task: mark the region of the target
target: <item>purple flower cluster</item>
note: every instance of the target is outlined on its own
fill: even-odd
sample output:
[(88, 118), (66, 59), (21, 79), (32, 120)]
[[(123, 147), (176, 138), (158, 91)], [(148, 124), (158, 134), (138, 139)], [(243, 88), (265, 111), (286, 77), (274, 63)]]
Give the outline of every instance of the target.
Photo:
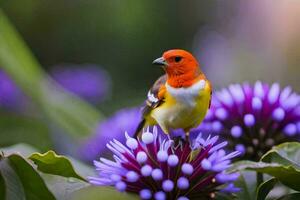
[(94, 65), (75, 65), (71, 65), (55, 66), (51, 73), (53, 78), (61, 85), (67, 90), (75, 94), (92, 103), (97, 103), (104, 99), (107, 95), (109, 91), (110, 87), (110, 80), (107, 72), (102, 69), (98, 66)]
[(239, 189), (234, 187), (233, 183), (238, 177), (237, 173), (228, 174), (224, 172), (230, 167), (231, 159), (239, 155), (238, 151), (227, 154), (223, 149), (227, 144), (227, 142), (222, 142), (217, 144), (218, 136), (210, 137), (203, 139), (200, 133), (193, 141), (191, 145), (185, 142), (178, 146), (175, 146), (172, 140), (164, 139), (159, 135), (156, 126), (151, 133), (148, 129), (142, 133), (141, 139), (136, 140), (125, 133), (126, 139), (126, 146), (114, 139), (105, 146), (113, 152), (113, 160), (109, 160), (101, 157), (99, 161), (93, 161), (99, 173), (99, 177), (89, 177), (90, 183), (103, 186), (113, 186), (119, 191), (125, 191), (139, 194), (141, 199), (156, 199), (158, 200), (171, 199), (185, 200), (190, 199), (211, 199), (215, 197), (218, 192), (226, 192), (230, 193), (239, 191)]
[[(71, 92), (77, 95), (90, 102), (94, 103), (98, 103), (106, 97), (109, 92), (110, 86), (110, 80), (108, 75), (105, 71), (98, 67), (94, 65), (80, 66), (75, 66), (56, 66), (54, 70), (51, 72), (52, 76), (62, 87)], [(23, 110), (27, 106), (30, 101), (20, 89), (14, 82), (5, 72), (0, 70), (0, 107), (8, 109), (19, 110), (17, 111)]]
[(108, 152), (107, 147), (106, 149), (106, 144), (113, 139), (116, 139), (122, 142), (125, 141), (123, 134), (126, 131), (130, 133), (134, 133), (137, 126), (141, 117), (141, 113), (139, 108), (126, 108), (116, 112), (113, 116), (104, 121), (101, 122), (96, 129), (94, 135), (86, 141), (84, 143), (80, 149), (79, 153), (82, 159), (90, 161), (93, 160), (101, 155), (103, 155)]
[(0, 73), (0, 107), (10, 109), (17, 110), (21, 108), (25, 100), (25, 96), (12, 80), (5, 72), (1, 70)]
[(241, 84), (234, 84), (215, 93), (213, 97), (211, 108), (199, 129), (205, 132), (219, 134), (229, 142), (229, 148), (240, 151), (244, 154), (244, 158), (256, 160), (274, 145), (287, 141), (299, 139), (300, 127), (300, 96), (296, 93), (288, 86), (281, 90), (279, 84), (275, 83), (271, 85), (257, 81), (253, 86), (247, 83)]

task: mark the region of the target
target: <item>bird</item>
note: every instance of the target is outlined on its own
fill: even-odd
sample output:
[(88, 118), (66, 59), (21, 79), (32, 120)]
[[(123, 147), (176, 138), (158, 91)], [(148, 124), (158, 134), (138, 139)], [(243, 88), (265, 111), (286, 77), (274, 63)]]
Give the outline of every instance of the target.
[(142, 109), (142, 117), (138, 125), (134, 134), (134, 138), (138, 138), (141, 130), (147, 126), (159, 125), (164, 133), (170, 138), (170, 131), (176, 129), (182, 129), (185, 134), (185, 138), (189, 139), (190, 130), (198, 126), (202, 122), (211, 103), (212, 87), (210, 82), (202, 71), (196, 58), (190, 52), (180, 49), (172, 49), (163, 53), (162, 57), (155, 59), (152, 64), (160, 66), (164, 69), (165, 74), (158, 78), (148, 92), (146, 101)]

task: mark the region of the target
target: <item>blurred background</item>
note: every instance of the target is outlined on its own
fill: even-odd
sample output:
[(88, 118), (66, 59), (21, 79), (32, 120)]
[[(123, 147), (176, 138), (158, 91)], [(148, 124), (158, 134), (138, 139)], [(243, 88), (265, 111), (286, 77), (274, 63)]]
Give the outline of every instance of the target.
[[(278, 82), (283, 86), (290, 85), (298, 92), (300, 88), (300, 1), (267, 1), (262, 0), (232, 1), (218, 1), (214, 0), (196, 1), (189, 0), (185, 1), (174, 0), (160, 1), (156, 0), (148, 1), (130, 0), (126, 1), (116, 0), (107, 1), (95, 0), (29, 0), (21, 2), (17, 0), (0, 2), (2, 10), (23, 38), (45, 71), (68, 93), (74, 94), (95, 108), (102, 116), (98, 123), (124, 108), (137, 107), (141, 105), (149, 88), (158, 76), (164, 72), (150, 63), (167, 49), (178, 48), (185, 49), (193, 53), (198, 59), (203, 70), (211, 81), (215, 90), (226, 87), (229, 83), (262, 80), (270, 83)], [(51, 122), (55, 113), (56, 119), (63, 116), (54, 112), (50, 117), (44, 117), (40, 110), (48, 111), (46, 103), (41, 106), (40, 95), (38, 101), (34, 101), (30, 89), (23, 91), (25, 86), (20, 86), (21, 81), (14, 81), (13, 70), (7, 73), (7, 68), (0, 65), (0, 89), (1, 125), (0, 146), (6, 146), (22, 142), (29, 143), (39, 149), (55, 148), (59, 151), (78, 156), (78, 148), (85, 139), (93, 136), (100, 125), (88, 125), (90, 133), (79, 139), (64, 132), (72, 132), (69, 119), (66, 126)], [(120, 118), (125, 125), (130, 118), (125, 116)], [(55, 95), (48, 92), (44, 94), (46, 99)], [(107, 131), (116, 124), (108, 126)], [(140, 116), (130, 115), (135, 116), (133, 121)], [(71, 102), (67, 101), (62, 103), (68, 104)]]

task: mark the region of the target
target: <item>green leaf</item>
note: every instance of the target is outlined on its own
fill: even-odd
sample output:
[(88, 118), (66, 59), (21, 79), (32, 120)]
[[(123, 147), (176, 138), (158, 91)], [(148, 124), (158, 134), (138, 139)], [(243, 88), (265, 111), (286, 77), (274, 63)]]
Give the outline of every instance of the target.
[(289, 143), (284, 143), (274, 147), (263, 156), (261, 160), (262, 161), (270, 163), (277, 163), (285, 165), (291, 165), (295, 167), (296, 168), (300, 169), (300, 143), (298, 142), (287, 142)]
[(93, 177), (98, 176), (98, 174), (93, 166), (89, 165), (88, 165), (84, 163), (79, 160), (77, 160), (71, 157), (68, 157), (68, 158), (74, 167), (75, 169), (75, 171), (79, 172), (77, 173), (84, 177), (95, 176)]
[(83, 188), (89, 186), (89, 184), (85, 182), (75, 178), (67, 178), (60, 176), (48, 174), (40, 173), (46, 184), (51, 192), (55, 195), (56, 199), (61, 200), (65, 200), (70, 198), (71, 194), (75, 191)]
[(278, 181), (276, 178), (272, 178), (266, 181), (261, 184), (260, 185), (257, 190), (257, 196), (256, 194), (257, 198), (255, 199), (260, 200), (265, 200), (265, 199), (269, 193), (273, 188)]
[(36, 147), (37, 148), (43, 150), (51, 149), (52, 145), (47, 125), (40, 120), (21, 116), (13, 114), (5, 113), (6, 115), (0, 114), (0, 146), (8, 146), (17, 143), (26, 143)]
[[(14, 154), (18, 153), (24, 155), (24, 157), (30, 157), (31, 154), (34, 159), (32, 160), (38, 160), (39, 165), (43, 168), (38, 172), (43, 179), (49, 189), (54, 195), (57, 199), (62, 200), (70, 198), (71, 193), (79, 189), (89, 186), (87, 182), (82, 180), (82, 176), (84, 177), (91, 176), (96, 176), (95, 171), (92, 167), (88, 166), (81, 162), (71, 157), (58, 156), (53, 152), (48, 152), (44, 154), (34, 153), (37, 150), (26, 144), (20, 144), (9, 147), (0, 149), (0, 152), (3, 152), (7, 155)], [(65, 165), (68, 166), (66, 170), (62, 172), (63, 167), (62, 169), (61, 165)], [(1, 192), (1, 170), (0, 172), (0, 192)], [(47, 170), (49, 174), (41, 172)], [(73, 178), (79, 176), (81, 179)], [(53, 169), (54, 166), (58, 169)], [(0, 193), (0, 198), (3, 193)]]
[(36, 104), (52, 122), (74, 136), (87, 136), (91, 134), (101, 118), (100, 114), (97, 110), (81, 100), (77, 97), (67, 92), (47, 76), (33, 56), (28, 48), (17, 32), (13, 27), (1, 9), (0, 10), (0, 65), (15, 81), (23, 90)]
[(237, 193), (236, 192), (237, 198), (237, 199), (246, 200), (251, 200), (255, 199), (256, 185), (256, 172), (250, 171), (240, 171), (240, 175), (238, 179), (235, 183), (235, 186), (241, 188), (241, 191)]
[[(33, 154), (38, 152), (38, 150), (29, 145), (20, 143), (22, 144), (18, 144), (7, 147), (4, 147), (0, 148), (0, 152), (1, 151), (5, 152), (6, 155), (15, 154), (19, 154), (26, 158), (30, 157)], [(71, 157), (66, 158), (71, 162), (73, 166), (78, 173), (79, 174), (84, 177), (92, 176), (96, 176), (95, 169), (90, 166), (83, 163), (82, 162)]]
[(8, 200), (42, 200), (40, 199), (47, 200), (55, 200), (54, 196), (48, 189), (42, 178), (40, 176), (32, 167), (29, 163), (24, 160), (21, 156), (14, 154), (7, 157), (2, 157), (0, 161), (0, 172), (3, 178), (2, 184), (0, 187), (5, 188), (5, 199)]
[(3, 178), (1, 174), (1, 171), (0, 174), (0, 199), (5, 199), (5, 183)]
[(300, 198), (300, 193), (295, 193), (291, 194), (288, 194), (284, 196), (277, 199), (278, 200), (299, 200)]
[(29, 158), (30, 159), (37, 165), (37, 169), (42, 172), (50, 174), (57, 175), (65, 177), (72, 177), (77, 178), (81, 180), (86, 181), (84, 178), (77, 174), (68, 158), (64, 156), (57, 155), (54, 151), (49, 151), (43, 154), (37, 153), (32, 154)]
[(140, 198), (136, 195), (126, 193), (122, 193), (118, 192), (113, 188), (105, 187), (89, 186), (73, 192), (69, 200), (106, 200), (110, 199), (121, 200), (137, 200)]
[(17, 174), (12, 167), (8, 159), (4, 160), (1, 160), (0, 163), (0, 170), (4, 180), (4, 182), (5, 194), (6, 199), (14, 199), (19, 200), (23, 199), (24, 196), (25, 198), (25, 192), (20, 179)]
[(297, 169), (292, 166), (286, 166), (275, 163), (254, 162), (250, 161), (241, 161), (234, 163), (230, 171), (252, 170), (253, 170), (257, 172), (265, 173), (277, 178), (280, 182), (293, 189), (299, 191), (300, 189), (300, 170)]
[(269, 200), (273, 200), (279, 198), (277, 197), (281, 197), (287, 194), (294, 193), (295, 191), (290, 188), (283, 185), (279, 183), (275, 185), (275, 186), (270, 192), (267, 196), (267, 199)]

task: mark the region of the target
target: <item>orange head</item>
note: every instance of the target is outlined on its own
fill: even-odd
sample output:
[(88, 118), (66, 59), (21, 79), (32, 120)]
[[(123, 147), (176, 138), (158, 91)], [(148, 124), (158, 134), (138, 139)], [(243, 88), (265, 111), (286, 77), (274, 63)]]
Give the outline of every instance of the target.
[(167, 79), (168, 84), (169, 84), (174, 87), (188, 87), (190, 86), (199, 79), (199, 75), (204, 75), (202, 74), (197, 61), (193, 55), (188, 52), (184, 50), (176, 49), (172, 50), (169, 50), (165, 52), (164, 52), (163, 56), (153, 61), (153, 64), (163, 66), (168, 76), (168, 81)]

